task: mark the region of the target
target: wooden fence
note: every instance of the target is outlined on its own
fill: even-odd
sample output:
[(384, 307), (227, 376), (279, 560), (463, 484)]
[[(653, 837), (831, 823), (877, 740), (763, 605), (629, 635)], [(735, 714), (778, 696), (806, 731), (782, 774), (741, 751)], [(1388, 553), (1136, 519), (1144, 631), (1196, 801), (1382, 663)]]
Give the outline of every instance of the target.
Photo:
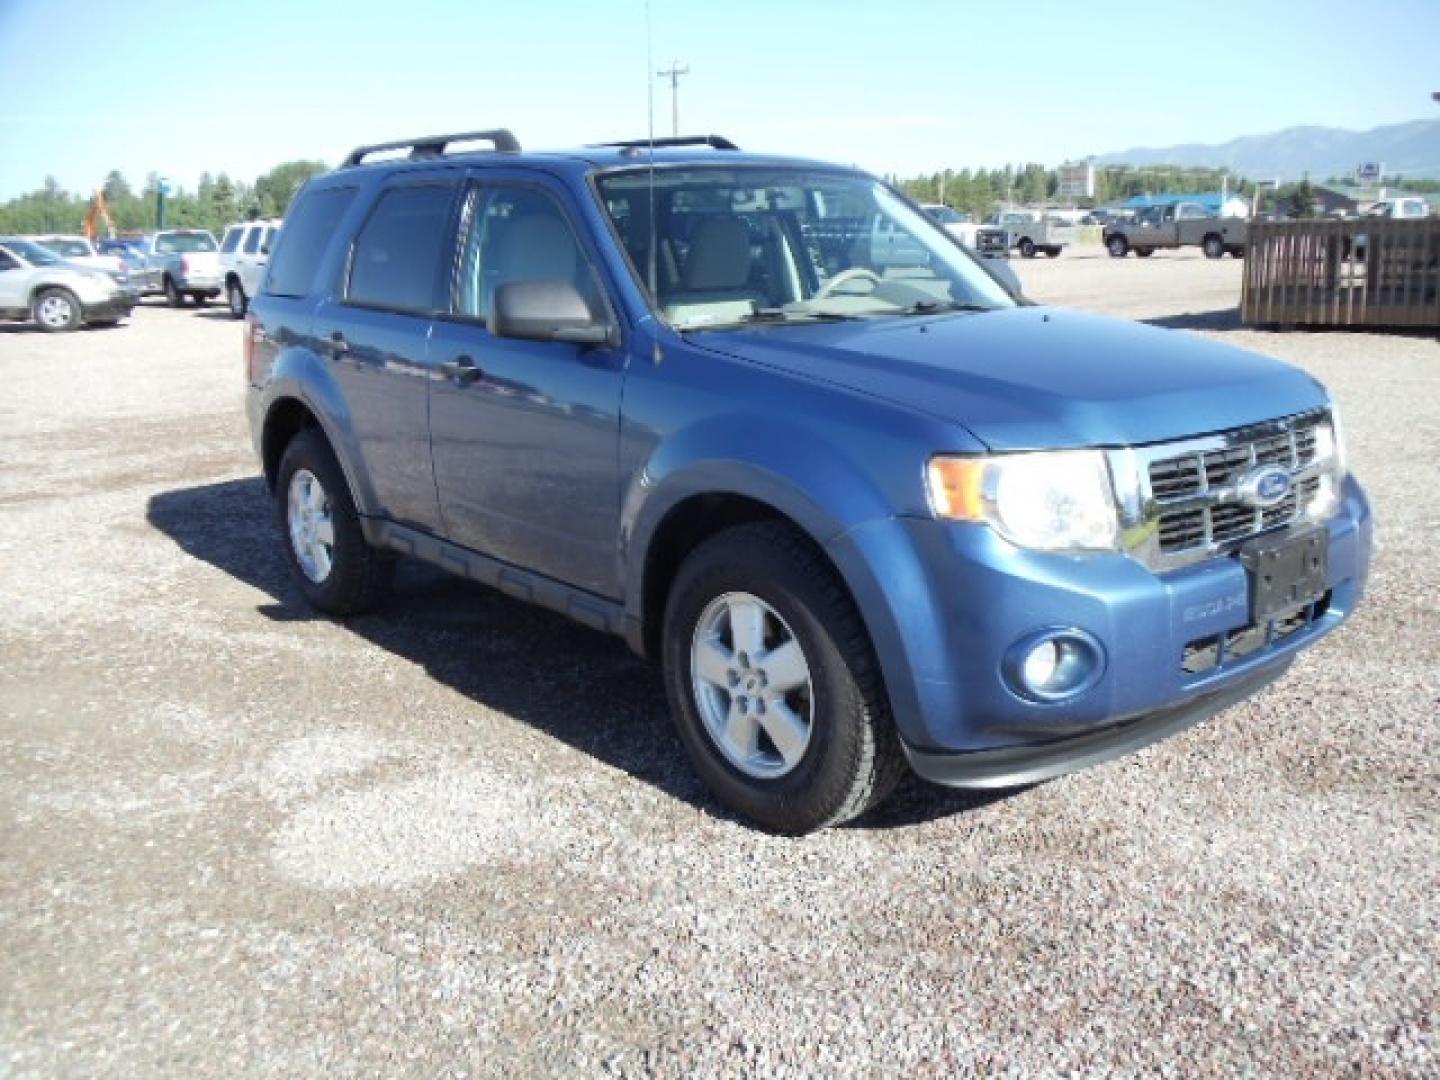
[(1364, 219), (1353, 221), (1252, 222), (1249, 228), (1240, 317), (1245, 325), (1440, 328), (1440, 219), (1417, 220)]

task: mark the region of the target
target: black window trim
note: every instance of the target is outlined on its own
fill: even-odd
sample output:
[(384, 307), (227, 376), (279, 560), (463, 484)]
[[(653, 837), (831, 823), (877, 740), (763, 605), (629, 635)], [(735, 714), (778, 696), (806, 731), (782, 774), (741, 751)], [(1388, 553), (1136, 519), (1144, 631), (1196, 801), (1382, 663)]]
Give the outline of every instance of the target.
[(539, 178), (522, 178), (511, 175), (485, 175), (486, 169), (473, 169), (465, 178), (461, 214), (449, 268), (449, 281), (445, 296), (446, 308), (433, 316), (438, 320), (448, 323), (488, 329), (486, 319), (459, 312), (459, 297), (461, 261), (481, 189), (516, 188), (536, 191), (549, 198), (559, 211), (589, 266), (597, 287), (608, 327), (619, 330), (623, 342), (626, 331), (624, 320), (620, 318), (602, 269), (603, 263), (584, 229), (577, 227), (576, 217), (559, 192)]
[[(462, 177), (454, 170), (448, 170), (446, 174), (437, 175), (430, 172), (418, 178), (399, 173), (395, 180), (385, 183), (375, 191), (364, 217), (352, 231), (347, 244), (336, 303), (340, 306), (354, 309), (434, 319), (441, 314), (441, 307), (415, 308), (351, 299), (350, 292), (354, 257), (359, 238), (375, 215), (383, 199), (389, 192), (406, 188), (431, 187), (447, 187), (451, 189), (451, 200), (447, 216), (447, 230), (438, 255), (435, 270), (437, 279), (453, 259), (453, 252), (458, 245), (456, 219), (459, 196), (465, 187)], [(436, 292), (443, 299), (444, 293), (437, 287)]]

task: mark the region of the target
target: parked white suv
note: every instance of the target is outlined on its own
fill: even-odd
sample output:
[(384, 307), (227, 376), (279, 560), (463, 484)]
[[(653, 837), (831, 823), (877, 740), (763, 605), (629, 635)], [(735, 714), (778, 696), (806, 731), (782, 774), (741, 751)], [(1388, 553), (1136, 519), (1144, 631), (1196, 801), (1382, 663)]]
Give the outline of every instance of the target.
[(224, 287), (231, 312), (237, 318), (243, 317), (248, 309), (249, 298), (257, 294), (262, 283), (269, 256), (282, 223), (278, 218), (233, 224), (227, 230), (220, 246), (220, 260), (224, 281)]

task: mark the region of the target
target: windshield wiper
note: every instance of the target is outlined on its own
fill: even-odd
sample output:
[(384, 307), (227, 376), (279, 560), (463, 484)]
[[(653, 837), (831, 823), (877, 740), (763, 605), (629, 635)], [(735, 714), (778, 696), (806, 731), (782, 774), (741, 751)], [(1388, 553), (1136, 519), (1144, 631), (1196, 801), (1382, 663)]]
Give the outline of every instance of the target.
[(907, 315), (928, 314), (940, 311), (951, 312), (985, 312), (997, 310), (992, 306), (970, 302), (944, 301), (925, 299), (917, 301), (902, 312)]
[(782, 322), (794, 320), (853, 321), (863, 317), (854, 314), (823, 311), (789, 310), (781, 308), (756, 308), (752, 313), (745, 317), (744, 322)]

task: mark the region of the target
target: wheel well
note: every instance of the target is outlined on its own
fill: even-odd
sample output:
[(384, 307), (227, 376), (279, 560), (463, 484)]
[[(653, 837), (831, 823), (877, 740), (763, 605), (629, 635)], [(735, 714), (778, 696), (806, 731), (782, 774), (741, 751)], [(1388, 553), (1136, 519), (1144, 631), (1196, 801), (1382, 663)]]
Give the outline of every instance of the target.
[[(791, 525), (800, 535), (808, 537), (804, 529), (782, 512), (765, 503), (736, 494), (716, 493), (693, 496), (672, 508), (657, 528), (647, 549), (642, 591), (643, 644), (646, 655), (652, 659), (659, 657), (665, 609), (671, 587), (684, 560), (697, 546), (712, 536), (731, 527), (765, 521), (775, 521)], [(816, 552), (840, 575), (828, 555), (816, 544)]]
[(64, 285), (52, 284), (42, 284), (37, 286), (30, 292), (28, 308), (33, 310), (36, 301), (40, 295), (48, 291), (57, 291), (68, 295), (76, 304), (80, 303), (72, 290)]
[(282, 457), (290, 441), (303, 430), (319, 426), (318, 420), (303, 403), (293, 398), (284, 398), (274, 403), (267, 415), (262, 437), (262, 462), (267, 485), (273, 489)]

